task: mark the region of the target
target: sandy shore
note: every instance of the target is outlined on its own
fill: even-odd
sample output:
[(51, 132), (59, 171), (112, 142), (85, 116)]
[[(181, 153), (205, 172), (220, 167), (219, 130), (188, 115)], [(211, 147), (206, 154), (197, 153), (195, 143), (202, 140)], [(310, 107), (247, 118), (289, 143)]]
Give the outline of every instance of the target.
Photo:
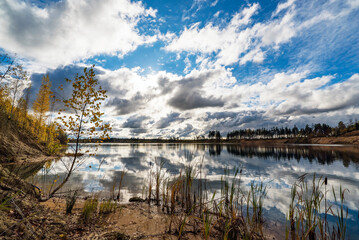
[[(178, 234), (175, 229), (179, 223), (177, 218), (172, 218), (172, 229), (169, 231), (171, 216), (163, 212), (161, 208), (157, 206), (143, 202), (139, 202), (123, 204), (119, 204), (115, 212), (105, 215), (98, 215), (93, 221), (86, 225), (80, 224), (81, 212), (85, 201), (80, 198), (75, 205), (72, 214), (68, 215), (65, 214), (65, 199), (61, 198), (55, 198), (40, 204), (47, 209), (56, 212), (64, 217), (72, 230), (63, 236), (67, 239), (113, 239), (112, 237), (116, 235), (123, 234), (123, 238), (118, 239), (152, 239), (156, 240), (165, 239), (178, 239)], [(197, 240), (203, 239), (203, 234), (201, 230), (201, 219), (190, 216), (184, 229), (182, 239)], [(285, 226), (280, 225), (273, 223), (266, 223), (271, 225), (266, 227), (265, 232), (266, 239), (284, 239), (284, 234)], [(218, 232), (213, 228), (210, 239), (218, 239)]]

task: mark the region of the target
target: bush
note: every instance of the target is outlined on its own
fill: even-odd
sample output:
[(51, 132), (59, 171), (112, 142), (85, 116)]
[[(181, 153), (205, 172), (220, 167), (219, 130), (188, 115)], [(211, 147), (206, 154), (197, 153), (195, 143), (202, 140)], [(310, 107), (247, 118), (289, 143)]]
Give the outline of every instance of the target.
[(70, 192), (66, 198), (66, 214), (71, 214), (73, 208), (75, 204), (78, 197), (78, 191), (76, 190), (73, 192), (70, 191)]

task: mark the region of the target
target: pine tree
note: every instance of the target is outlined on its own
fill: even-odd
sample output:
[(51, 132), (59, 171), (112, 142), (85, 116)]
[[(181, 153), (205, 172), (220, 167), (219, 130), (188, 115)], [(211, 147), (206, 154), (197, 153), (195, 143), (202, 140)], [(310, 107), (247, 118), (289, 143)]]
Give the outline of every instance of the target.
[(50, 91), (51, 83), (48, 75), (44, 76), (43, 77), (41, 86), (37, 95), (37, 99), (35, 101), (33, 105), (33, 109), (37, 120), (36, 127), (36, 133), (40, 141), (43, 138), (42, 129), (43, 124), (46, 119), (46, 114), (49, 110), (50, 106), (50, 101), (51, 89)]

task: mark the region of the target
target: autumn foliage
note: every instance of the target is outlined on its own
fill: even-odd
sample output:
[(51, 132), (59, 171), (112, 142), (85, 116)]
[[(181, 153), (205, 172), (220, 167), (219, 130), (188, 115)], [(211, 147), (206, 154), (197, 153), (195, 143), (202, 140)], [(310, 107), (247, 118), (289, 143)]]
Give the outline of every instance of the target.
[[(95, 77), (95, 73), (93, 67), (89, 68), (84, 68), (83, 75), (76, 75), (74, 80), (66, 79), (67, 83), (72, 85), (72, 93), (68, 98), (55, 100), (64, 106), (59, 109), (57, 118), (58, 124), (62, 126), (65, 131), (69, 133), (70, 137), (74, 139), (80, 139), (82, 136), (88, 139), (95, 138), (105, 139), (109, 137), (110, 126), (108, 123), (104, 123), (101, 117), (104, 113), (101, 112), (101, 104), (107, 97), (107, 91), (102, 88)], [(63, 90), (62, 85), (59, 90)]]
[(6, 55), (0, 55), (0, 116), (1, 124), (0, 129), (2, 133), (6, 135), (6, 132), (13, 131), (14, 129), (21, 132), (43, 146), (43, 151), (48, 154), (54, 154), (60, 149), (61, 143), (66, 145), (66, 141), (61, 142), (58, 138), (58, 136), (62, 136), (63, 140), (64, 131), (53, 123), (49, 118), (50, 114), (51, 96), (51, 90), (50, 92), (51, 83), (48, 76), (43, 77), (42, 83), (33, 105), (32, 112), (30, 108), (31, 90), (31, 82), (29, 78), (29, 74), (23, 69), (21, 65), (16, 65), (14, 60), (10, 57)]

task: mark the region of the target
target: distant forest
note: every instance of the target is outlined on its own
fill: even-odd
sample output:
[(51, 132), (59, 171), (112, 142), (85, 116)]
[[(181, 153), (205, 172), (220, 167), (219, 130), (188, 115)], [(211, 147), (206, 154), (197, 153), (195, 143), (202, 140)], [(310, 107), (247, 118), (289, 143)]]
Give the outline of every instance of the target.
[[(344, 124), (341, 120), (336, 127), (332, 127), (326, 124), (314, 124), (311, 126), (307, 125), (303, 128), (299, 129), (298, 127), (294, 126), (293, 128), (283, 127), (275, 127), (268, 129), (264, 128), (256, 129), (243, 129), (232, 131), (227, 134), (227, 139), (266, 139), (289, 138), (316, 137), (323, 137), (340, 136), (347, 133), (359, 130), (359, 121), (352, 122), (350, 120), (348, 124)], [(212, 139), (220, 137), (220, 133), (217, 131), (209, 131), (208, 137)]]
[[(226, 137), (221, 135), (220, 131), (214, 130), (209, 131), (207, 136), (203, 135), (197, 136), (193, 139), (180, 139), (179, 137), (163, 138), (134, 138), (136, 137), (128, 138), (112, 138), (103, 140), (99, 139), (81, 139), (80, 142), (105, 142), (109, 143), (113, 142), (132, 143), (142, 143), (183, 142), (205, 142), (209, 140), (211, 142), (225, 140), (236, 140), (245, 139), (247, 140), (264, 139), (309, 138), (314, 137), (335, 137), (359, 130), (359, 121), (356, 120), (355, 122), (351, 121), (345, 125), (341, 120), (336, 127), (332, 127), (326, 124), (314, 124), (311, 126), (307, 125), (303, 128), (300, 129), (295, 126), (293, 128), (283, 127), (275, 127), (268, 129), (264, 128), (256, 129), (242, 129), (229, 132)], [(359, 132), (355, 132), (354, 135), (359, 135)], [(70, 139), (70, 143), (74, 141)]]

